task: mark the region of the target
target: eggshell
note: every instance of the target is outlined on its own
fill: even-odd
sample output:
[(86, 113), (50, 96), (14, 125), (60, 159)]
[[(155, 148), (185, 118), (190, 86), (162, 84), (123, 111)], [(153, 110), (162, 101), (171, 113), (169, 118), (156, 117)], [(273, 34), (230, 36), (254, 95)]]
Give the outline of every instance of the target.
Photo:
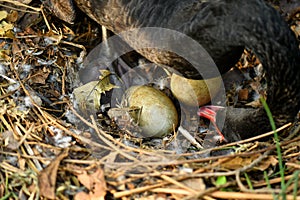
[(171, 99), (162, 92), (152, 87), (148, 86), (133, 86), (128, 89), (126, 93), (128, 104), (130, 106), (134, 106), (142, 108), (139, 120), (139, 125), (142, 130), (143, 136), (148, 137), (161, 137), (171, 132), (172, 132), (173, 128), (178, 125), (178, 114), (176, 109)]
[[(186, 105), (191, 106), (197, 106), (197, 105), (201, 106), (206, 104), (210, 102), (212, 98), (216, 95), (219, 90), (221, 83), (222, 79), (223, 78), (219, 77), (203, 80), (198, 80), (188, 79), (183, 77), (176, 74), (171, 75), (171, 82), (170, 84), (171, 90), (173, 94), (178, 100)], [(207, 84), (211, 85), (210, 86), (211, 91), (208, 90)]]

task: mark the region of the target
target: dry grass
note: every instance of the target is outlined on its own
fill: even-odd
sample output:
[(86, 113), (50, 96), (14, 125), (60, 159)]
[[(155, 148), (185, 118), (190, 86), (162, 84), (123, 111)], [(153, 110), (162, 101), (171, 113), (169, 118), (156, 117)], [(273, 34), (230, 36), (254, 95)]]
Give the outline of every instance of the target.
[[(15, 11), (4, 20), (15, 27), (27, 26), (23, 29), (6, 31), (0, 38), (1, 67), (5, 71), (0, 78), (0, 159), (0, 195), (2, 199), (38, 199), (42, 197), (61, 199), (111, 199), (115, 198), (132, 199), (274, 199), (273, 194), (280, 194), (280, 182), (277, 155), (271, 132), (254, 138), (208, 149), (178, 154), (173, 151), (146, 147), (143, 142), (121, 132), (117, 137), (113, 137), (110, 131), (98, 125), (97, 119), (81, 117), (73, 107), (70, 97), (71, 92), (78, 84), (77, 72), (87, 49), (93, 47), (99, 40), (100, 30), (93, 28), (95, 24), (86, 20), (85, 24), (67, 25), (44, 14), (38, 3), (34, 3), (32, 7), (8, 3), (11, 1), (0, 1), (0, 5), (9, 5), (9, 8), (1, 7), (0, 11), (5, 9)], [(300, 184), (299, 177), (294, 175), (300, 168), (299, 162), (300, 152), (300, 126), (298, 122), (279, 128), (286, 181), (293, 180), (286, 190), (287, 199), (300, 199), (300, 194), (296, 187)], [(220, 155), (209, 155), (210, 152), (221, 152), (227, 149), (231, 150), (232, 154)], [(264, 177), (264, 172), (269, 176), (270, 189)], [(23, 18), (35, 19), (29, 24)], [(257, 142), (262, 138), (268, 138), (263, 142)]]

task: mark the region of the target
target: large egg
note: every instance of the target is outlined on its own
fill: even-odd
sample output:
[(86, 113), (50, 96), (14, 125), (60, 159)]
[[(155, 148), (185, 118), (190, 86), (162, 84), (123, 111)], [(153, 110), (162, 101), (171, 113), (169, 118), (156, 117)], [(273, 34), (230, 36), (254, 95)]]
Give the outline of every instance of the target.
[[(210, 102), (212, 98), (216, 95), (219, 90), (221, 83), (222, 79), (223, 78), (219, 77), (203, 80), (198, 80), (188, 79), (183, 77), (176, 74), (172, 74), (171, 79), (170, 87), (173, 94), (178, 100), (186, 105), (191, 106), (201, 106), (206, 104)], [(208, 89), (207, 85), (210, 85), (210, 92)]]
[(126, 91), (127, 102), (130, 107), (137, 107), (141, 108), (141, 112), (138, 121), (139, 126), (142, 130), (142, 135), (146, 137), (161, 137), (171, 132), (178, 124), (178, 114), (176, 109), (171, 99), (162, 92), (152, 87), (148, 86), (132, 86)]

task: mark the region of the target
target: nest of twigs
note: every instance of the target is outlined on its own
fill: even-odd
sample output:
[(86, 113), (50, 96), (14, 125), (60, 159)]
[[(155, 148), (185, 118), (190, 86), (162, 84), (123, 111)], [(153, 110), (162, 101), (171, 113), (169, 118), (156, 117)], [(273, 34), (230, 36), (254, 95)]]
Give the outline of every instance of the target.
[[(27, 5), (13, 1), (0, 0), (1, 21), (0, 46), (0, 136), (1, 140), (0, 181), (0, 195), (2, 199), (37, 199), (41, 198), (54, 199), (147, 199), (272, 199), (279, 195), (288, 199), (300, 199), (299, 187), (300, 129), (299, 123), (288, 124), (278, 130), (280, 144), (274, 140), (273, 133), (267, 133), (255, 138), (206, 149), (198, 149), (191, 144), (189, 150), (183, 153), (154, 147), (122, 130), (116, 130), (110, 127), (99, 126), (97, 116), (83, 117), (73, 108), (72, 92), (75, 87), (79, 86), (78, 71), (86, 54), (101, 40), (101, 28), (86, 17), (79, 19), (74, 26), (52, 17), (37, 1)], [(246, 53), (238, 65), (245, 67), (255, 65), (256, 59)], [(291, 27), (295, 30), (299, 30), (299, 15), (295, 14)]]

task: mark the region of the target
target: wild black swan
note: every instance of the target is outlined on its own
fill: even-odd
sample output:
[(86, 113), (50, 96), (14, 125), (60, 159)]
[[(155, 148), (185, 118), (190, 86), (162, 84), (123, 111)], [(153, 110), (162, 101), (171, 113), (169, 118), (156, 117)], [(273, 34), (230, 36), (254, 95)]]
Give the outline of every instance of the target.
[[(278, 126), (288, 122), (293, 121), (300, 108), (300, 55), (298, 43), (295, 36), (278, 12), (262, 0), (75, 0), (79, 8), (100, 24), (117, 33), (133, 28), (150, 27), (161, 27), (176, 30), (189, 36), (201, 44), (211, 56), (216, 64), (221, 74), (227, 71), (237, 62), (245, 47), (254, 52), (261, 62), (266, 73), (267, 87), (267, 102)], [(225, 124), (221, 132), (230, 141), (246, 138), (271, 130), (269, 121), (263, 108), (255, 109), (235, 108), (229, 107), (217, 111), (216, 115), (217, 123), (219, 116), (226, 115)], [(144, 56), (151, 61), (173, 67), (188, 78), (199, 78), (191, 66), (183, 59), (176, 59), (163, 53), (157, 53), (154, 49), (154, 53), (150, 51), (138, 51)], [(139, 42), (146, 42), (141, 38), (137, 38)]]

